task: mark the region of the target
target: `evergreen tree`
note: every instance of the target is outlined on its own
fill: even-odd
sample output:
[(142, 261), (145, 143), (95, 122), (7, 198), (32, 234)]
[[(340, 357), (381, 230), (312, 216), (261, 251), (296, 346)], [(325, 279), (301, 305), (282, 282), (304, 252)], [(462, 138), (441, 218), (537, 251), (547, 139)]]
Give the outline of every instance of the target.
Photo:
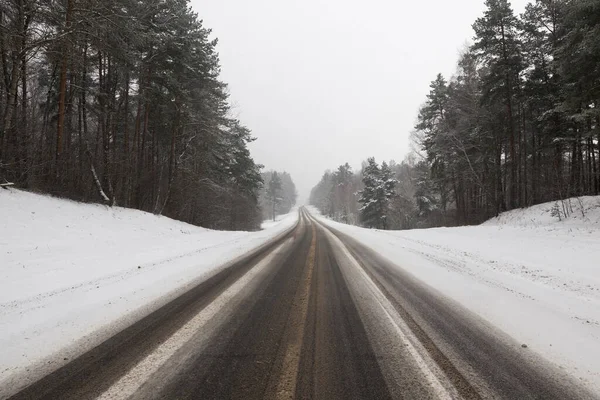
[(383, 216), (383, 208), (381, 202), (382, 188), (382, 183), (380, 175), (380, 169), (374, 158), (367, 158), (367, 164), (363, 170), (362, 177), (364, 188), (360, 193), (359, 202), (363, 205), (360, 209), (361, 217), (361, 222), (366, 226), (370, 228), (381, 228)]
[(278, 197), (275, 214), (284, 214), (290, 212), (293, 207), (295, 206), (297, 198), (297, 190), (290, 174), (284, 171), (283, 172), (275, 171), (266, 171), (261, 174), (262, 181), (266, 183), (259, 192), (259, 204), (263, 220), (269, 219), (273, 219), (273, 195), (269, 193), (270, 183), (276, 174), (276, 178), (280, 183), (280, 188), (277, 197)]
[(415, 197), (419, 215), (421, 217), (427, 218), (431, 213), (438, 209), (438, 200), (434, 185), (434, 181), (429, 175), (431, 171), (426, 162), (420, 162), (415, 166), (416, 186)]
[(280, 206), (280, 213), (287, 213), (295, 206), (297, 198), (297, 191), (294, 183), (292, 179), (290, 174), (284, 171), (280, 175), (282, 187), (281, 194), (282, 200)]
[(360, 193), (359, 202), (363, 204), (360, 210), (362, 223), (366, 226), (371, 228), (386, 229), (390, 228), (388, 222), (390, 201), (395, 195), (395, 189), (396, 181), (393, 177), (392, 171), (384, 161), (381, 167), (376, 163), (375, 159), (371, 157), (367, 160), (367, 164), (362, 172), (364, 188)]
[(570, 186), (575, 195), (579, 195), (592, 192), (600, 193), (600, 39), (600, 2), (596, 0), (569, 1), (564, 20), (566, 32), (557, 49), (557, 60), (562, 81), (563, 100), (558, 107), (560, 111), (565, 111), (570, 122), (572, 167), (570, 171)]
[(456, 152), (457, 145), (460, 141), (456, 129), (451, 129), (451, 122), (448, 115), (451, 111), (450, 98), (451, 89), (456, 89), (456, 87), (450, 88), (442, 75), (438, 74), (436, 78), (430, 85), (431, 89), (424, 106), (420, 109), (416, 129), (424, 133), (422, 140), (422, 145), (427, 155), (431, 168), (431, 179), (438, 188), (441, 195), (442, 208), (445, 209), (448, 202), (448, 188), (452, 183), (452, 172), (454, 165), (462, 156)]
[(282, 187), (282, 183), (281, 179), (276, 171), (274, 171), (271, 176), (271, 178), (268, 183), (268, 187), (266, 193), (270, 206), (271, 213), (271, 217), (275, 222), (276, 213), (280, 204), (282, 200), (281, 193)]
[(392, 200), (391, 207), (392, 211), (389, 219), (390, 229), (410, 229), (419, 225), (419, 214), (416, 208), (416, 181), (414, 164), (415, 160), (415, 155), (409, 155), (403, 162), (390, 167), (395, 173), (396, 181), (395, 190), (396, 194)]
[(238, 121), (230, 118), (226, 85), (219, 78), (220, 65), (215, 41), (209, 38), (211, 32), (191, 10), (187, 0), (108, 0), (104, 1), (74, 0), (46, 1), (6, 0), (0, 8), (0, 108), (2, 115), (0, 126), (0, 180), (14, 182), (19, 186), (85, 201), (100, 201), (162, 214), (191, 223), (218, 229), (257, 229), (260, 221), (257, 200), (260, 183), (259, 167), (251, 158), (246, 145), (251, 141), (250, 132)]
[(354, 208), (353, 205), (354, 200), (352, 191), (353, 183), (353, 174), (352, 169), (348, 163), (343, 164), (345, 165), (340, 165), (337, 170), (333, 173), (332, 180), (333, 178), (332, 193), (332, 202), (334, 210), (334, 219), (347, 223), (353, 220), (350, 215)]
[(380, 169), (381, 189), (383, 192), (380, 196), (381, 200), (382, 210), (382, 229), (389, 229), (390, 225), (389, 221), (392, 210), (390, 209), (392, 202), (392, 200), (396, 195), (395, 187), (396, 189), (397, 180), (395, 179), (392, 171), (386, 162), (383, 161)]
[(334, 199), (332, 197), (332, 193), (334, 193), (334, 187), (335, 185), (333, 175), (330, 171), (326, 171), (319, 182), (311, 191), (309, 199), (311, 205), (317, 207), (322, 214), (335, 219), (335, 210), (336, 208)]
[(485, 68), (483, 76), (483, 89), (484, 99), (489, 107), (494, 107), (499, 103), (506, 111), (499, 122), (498, 127), (506, 127), (506, 129), (497, 129), (498, 142), (503, 142), (504, 137), (508, 137), (508, 154), (510, 170), (509, 202), (511, 209), (520, 204), (520, 194), (517, 175), (520, 160), (517, 156), (517, 127), (518, 116), (516, 104), (520, 91), (520, 74), (524, 67), (522, 58), (521, 47), (518, 28), (519, 24), (515, 16), (508, 0), (486, 0), (486, 10), (483, 17), (477, 19), (473, 26), (475, 33), (475, 41), (473, 49), (484, 64)]
[[(551, 1), (537, 0), (533, 3), (528, 4), (522, 17), (524, 58), (529, 66), (524, 74), (525, 80), (523, 87), (524, 111), (529, 118), (524, 119), (524, 129), (529, 132), (528, 146), (531, 154), (531, 175), (530, 196), (532, 204), (553, 198), (564, 191), (564, 179), (560, 172), (561, 166), (558, 155), (562, 153), (569, 131), (563, 128), (567, 125), (566, 112), (558, 106), (562, 101), (560, 78), (556, 56), (557, 49), (564, 36), (564, 17), (566, 0), (557, 0)], [(553, 162), (544, 162), (549, 159), (559, 161), (555, 166)]]
[[(535, 0), (527, 6), (523, 15), (516, 17), (507, 0), (487, 0), (485, 14), (474, 23), (475, 42), (459, 59), (457, 73), (448, 81), (439, 74), (432, 83), (424, 105), (420, 109), (414, 134), (415, 154), (398, 166), (390, 167), (399, 181), (396, 187), (397, 195), (391, 200), (386, 221), (389, 228), (406, 228), (479, 223), (505, 210), (575, 196), (600, 194), (600, 3), (596, 0)], [(325, 214), (342, 219), (338, 172), (324, 175), (310, 197)], [(366, 226), (382, 226), (378, 209), (375, 167), (373, 159), (364, 168), (365, 189), (361, 191), (361, 215)]]
[(360, 221), (359, 210), (360, 206), (358, 200), (358, 194), (363, 187), (361, 174), (354, 174), (351, 167), (348, 163), (341, 165), (333, 172), (326, 171), (319, 182), (311, 191), (309, 199), (310, 204), (318, 208), (321, 213), (337, 221), (352, 224), (356, 224)]

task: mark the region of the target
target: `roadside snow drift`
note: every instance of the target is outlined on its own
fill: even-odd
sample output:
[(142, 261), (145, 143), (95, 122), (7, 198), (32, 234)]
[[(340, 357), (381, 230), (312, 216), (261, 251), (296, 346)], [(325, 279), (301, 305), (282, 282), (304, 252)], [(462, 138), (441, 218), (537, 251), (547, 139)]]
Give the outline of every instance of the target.
[(559, 365), (592, 389), (600, 393), (600, 197), (585, 197), (563, 202), (554, 202), (505, 213), (480, 226), (468, 227), (427, 229), (407, 231), (387, 231), (371, 230), (338, 223), (319, 217), (324, 223), (356, 239), (392, 261), (397, 265), (481, 316), (520, 342), (527, 345), (527, 351), (535, 351)]
[(20, 373), (43, 364), (47, 370), (53, 369), (152, 311), (188, 288), (211, 275), (220, 266), (257, 247), (293, 226), (298, 217), (296, 211), (284, 216), (259, 232), (232, 232), (212, 231), (151, 214), (129, 209), (79, 203), (16, 190), (0, 190), (0, 386)]

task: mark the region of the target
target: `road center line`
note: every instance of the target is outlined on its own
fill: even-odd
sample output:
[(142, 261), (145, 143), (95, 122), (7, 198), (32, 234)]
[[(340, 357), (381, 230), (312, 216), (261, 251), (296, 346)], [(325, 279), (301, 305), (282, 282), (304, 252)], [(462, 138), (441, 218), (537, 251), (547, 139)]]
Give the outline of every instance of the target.
[(283, 336), (287, 338), (287, 346), (278, 380), (274, 395), (274, 399), (293, 399), (296, 391), (297, 379), (300, 363), (301, 352), (304, 339), (304, 334), (308, 311), (310, 293), (313, 271), (315, 266), (316, 252), (316, 233), (315, 224), (312, 222), (312, 239), (302, 279), (295, 295), (293, 304), (290, 311), (290, 320)]

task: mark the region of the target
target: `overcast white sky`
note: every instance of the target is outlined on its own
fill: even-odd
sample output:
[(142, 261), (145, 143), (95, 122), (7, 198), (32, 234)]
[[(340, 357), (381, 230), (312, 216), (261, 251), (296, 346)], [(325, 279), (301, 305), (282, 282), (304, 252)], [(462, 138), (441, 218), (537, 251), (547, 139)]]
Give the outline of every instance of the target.
[[(253, 158), (268, 169), (285, 170), (291, 174), (303, 201), (326, 169), (333, 169), (346, 161), (358, 169), (362, 160), (373, 155), (378, 161), (394, 159), (401, 162), (409, 150), (409, 135), (414, 125), (419, 107), (424, 101), (431, 82), (439, 71), (448, 77), (454, 72), (458, 55), (473, 36), (471, 25), (484, 11), (484, 0), (424, 0), (416, 1), (380, 0), (192, 0), (192, 6), (219, 40), (218, 48), (222, 67), (222, 78), (229, 86), (234, 112), (258, 139), (251, 147)], [(515, 0), (511, 3), (518, 14), (522, 12), (527, 0)]]

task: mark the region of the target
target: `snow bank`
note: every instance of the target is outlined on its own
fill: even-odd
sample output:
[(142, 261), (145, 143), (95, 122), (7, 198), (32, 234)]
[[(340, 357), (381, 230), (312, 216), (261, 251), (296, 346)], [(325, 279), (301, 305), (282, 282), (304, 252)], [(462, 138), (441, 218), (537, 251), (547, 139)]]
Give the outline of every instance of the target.
[(600, 394), (600, 197), (581, 198), (584, 212), (582, 216), (578, 200), (572, 198), (574, 212), (560, 221), (552, 215), (553, 202), (525, 209), (508, 212), (480, 226), (399, 231), (385, 231), (371, 230), (342, 224), (320, 218), (327, 224), (355, 238), (438, 290), (461, 303), (519, 341), (563, 368)]
[(298, 213), (298, 207), (294, 207), (290, 212), (286, 214), (278, 215), (275, 218), (275, 220), (269, 219), (263, 221), (261, 225), (261, 229), (269, 229), (279, 224), (291, 214), (293, 215), (297, 215)]
[(503, 213), (499, 216), (488, 221), (482, 224), (488, 226), (517, 226), (550, 229), (558, 228), (562, 229), (566, 227), (586, 230), (593, 229), (600, 229), (600, 196), (584, 196), (536, 205), (528, 208), (518, 209)]
[(209, 230), (137, 210), (74, 202), (16, 190), (0, 190), (0, 350), (0, 383), (40, 362), (54, 367), (143, 316), (199, 280), (205, 279), (221, 265), (259, 246), (292, 226), (297, 219), (296, 211), (284, 216), (260, 232), (226, 232)]

